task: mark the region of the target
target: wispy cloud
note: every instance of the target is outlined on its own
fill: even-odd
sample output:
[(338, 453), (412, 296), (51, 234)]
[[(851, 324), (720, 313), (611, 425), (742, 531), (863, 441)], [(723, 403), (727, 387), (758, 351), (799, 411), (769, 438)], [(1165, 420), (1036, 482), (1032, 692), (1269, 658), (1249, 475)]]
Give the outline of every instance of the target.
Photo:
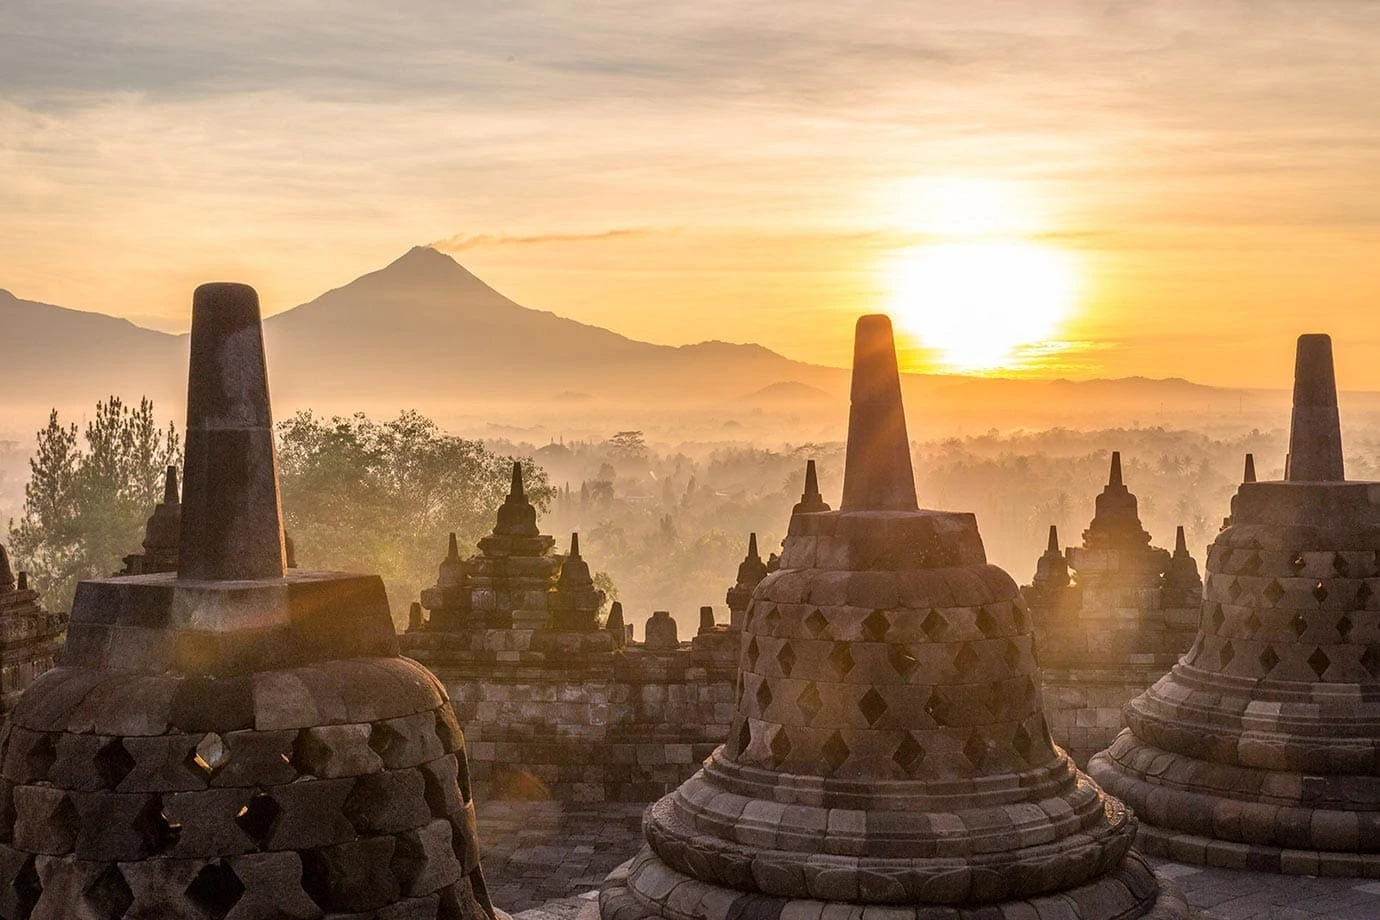
[(449, 252), (461, 252), (483, 246), (525, 246), (558, 243), (592, 242), (641, 237), (668, 232), (642, 228), (629, 228), (579, 233), (552, 233), (523, 235), (489, 234), (456, 235), (428, 243), (430, 247)]

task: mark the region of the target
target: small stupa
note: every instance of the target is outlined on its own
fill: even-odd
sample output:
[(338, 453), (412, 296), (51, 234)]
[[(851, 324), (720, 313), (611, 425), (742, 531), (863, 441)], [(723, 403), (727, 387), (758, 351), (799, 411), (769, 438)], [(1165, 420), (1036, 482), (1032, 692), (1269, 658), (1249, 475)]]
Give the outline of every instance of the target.
[(794, 516), (778, 570), (759, 583), (746, 614), (735, 712), (729, 738), (691, 779), (649, 808), (644, 821), (646, 847), (607, 878), (599, 897), (604, 920), (865, 917), (870, 908), (900, 907), (911, 917), (979, 918), (1024, 915), (1092, 918), (1185, 917), (1184, 901), (1163, 888), (1146, 862), (1130, 848), (1137, 827), (1130, 813), (1086, 778), (1050, 740), (1044, 717), (1030, 624), (1016, 584), (1001, 569), (988, 565), (974, 515), (918, 509), (891, 326), (886, 316), (866, 316), (858, 324), (842, 510)]
[(198, 287), (193, 302), (184, 490), (177, 572), (88, 580), (77, 587), (67, 645), (58, 664), (23, 693), (0, 739), (0, 916), (13, 920), (56, 918), (212, 917), (239, 920), (343, 917), (494, 918), (482, 874), (462, 735), (441, 684), (419, 664), (400, 657), (383, 586), (378, 576), (287, 570), (259, 306), (254, 289), (234, 283)]

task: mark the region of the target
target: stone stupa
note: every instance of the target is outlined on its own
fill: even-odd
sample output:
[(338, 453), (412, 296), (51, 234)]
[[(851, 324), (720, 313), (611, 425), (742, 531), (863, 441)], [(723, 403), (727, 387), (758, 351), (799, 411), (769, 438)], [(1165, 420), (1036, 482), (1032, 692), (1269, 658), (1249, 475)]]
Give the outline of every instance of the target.
[(861, 917), (881, 907), (880, 915), (956, 920), (999, 917), (1174, 918), (1187, 916), (1183, 900), (1163, 887), (1145, 861), (1130, 849), (1137, 825), (1129, 812), (1088, 780), (1050, 740), (1044, 716), (1030, 624), (1016, 584), (1003, 570), (988, 564), (973, 514), (918, 510), (891, 326), (886, 316), (866, 316), (858, 322), (842, 509), (793, 516), (778, 571), (763, 579), (754, 593), (743, 631), (737, 699), (730, 737), (693, 777), (646, 812), (644, 849), (607, 879), (599, 897), (603, 920)]
[(1209, 550), (1198, 638), (1172, 671), (1125, 708), (1128, 729), (1089, 764), (1093, 777), (1133, 807), (1143, 820), (1140, 840), (1146, 849), (1181, 861), (1295, 874), (1380, 876), (1380, 483), (1345, 482), (1331, 343), (1326, 335), (1304, 335), (1298, 340), (1290, 444), (1285, 481), (1256, 481), (1252, 462), (1231, 504), (1231, 516)]
[(382, 582), (377, 576), (287, 571), (258, 300), (252, 287), (214, 283), (197, 288), (193, 304), (185, 466), (177, 572), (83, 581), (75, 594), (68, 643), (61, 660), (22, 695), (0, 739), (0, 917), (105, 920), (144, 918), (357, 918), (477, 920), (494, 917), (481, 872), (463, 738), (441, 684), (421, 666), (399, 656)]

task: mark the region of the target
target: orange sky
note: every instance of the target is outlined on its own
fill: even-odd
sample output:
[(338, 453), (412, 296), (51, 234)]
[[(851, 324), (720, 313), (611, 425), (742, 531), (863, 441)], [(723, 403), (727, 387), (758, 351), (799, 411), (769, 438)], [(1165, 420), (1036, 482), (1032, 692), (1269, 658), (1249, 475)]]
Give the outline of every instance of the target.
[[(13, 0), (0, 9), (0, 286), (21, 297), (123, 315), (155, 328), (182, 329), (190, 288), (215, 276), (254, 282), (271, 313), (386, 264), (415, 243), (435, 242), (515, 300), (655, 342), (757, 341), (795, 358), (844, 365), (852, 317), (915, 297), (900, 322), (920, 341), (941, 322), (969, 320), (955, 335), (973, 337), (1028, 319), (1041, 294), (1002, 258), (938, 285), (923, 251), (969, 245), (1042, 248), (1072, 267), (1070, 292), (1034, 348), (1011, 356), (1005, 372), (1067, 376), (1179, 376), (1214, 384), (1286, 386), (1292, 335), (1318, 329), (1338, 336), (1342, 387), (1380, 389), (1380, 361), (1344, 360), (1380, 342), (1380, 6), (1343, 0), (1171, 2), (753, 3), (707, 0), (689, 7), (633, 0), (554, 7), (540, 3), (379, 5), (362, 0), (219, 3), (94, 0), (79, 10), (38, 0)], [(974, 317), (952, 288), (969, 273), (992, 290), (994, 317)], [(950, 360), (931, 349), (915, 365)]]

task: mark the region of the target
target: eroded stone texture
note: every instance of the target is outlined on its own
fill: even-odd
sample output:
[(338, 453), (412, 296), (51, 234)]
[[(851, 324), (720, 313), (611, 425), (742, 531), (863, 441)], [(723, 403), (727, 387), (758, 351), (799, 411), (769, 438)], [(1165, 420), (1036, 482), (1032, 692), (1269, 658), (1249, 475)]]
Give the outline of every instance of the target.
[[(1165, 896), (1149, 867), (1129, 850), (1136, 826), (1130, 814), (1078, 771), (1051, 742), (1043, 714), (1030, 623), (1014, 581), (987, 561), (973, 515), (894, 508), (912, 485), (898, 389), (893, 387), (896, 359), (876, 354), (876, 341), (891, 334), (885, 316), (861, 320), (849, 437), (878, 451), (863, 469), (866, 488), (849, 492), (842, 511), (794, 516), (778, 571), (760, 582), (748, 610), (732, 730), (701, 771), (650, 808), (645, 821), (646, 848), (605, 882), (599, 906), (605, 920), (824, 916), (896, 907), (915, 917), (1055, 916), (1113, 918), (1186, 916), (1181, 901)], [(858, 402), (857, 393), (889, 395)]]
[(41, 605), (39, 593), (30, 589), (26, 573), (15, 572), (6, 548), (0, 543), (0, 720), (8, 713), (22, 692), (42, 674), (52, 668), (63, 641), (67, 620), (66, 614), (46, 612)]
[[(1325, 409), (1333, 378), (1325, 336), (1301, 337), (1295, 391), (1304, 403), (1295, 410), (1290, 478), (1282, 482), (1244, 482), (1233, 499), (1231, 524), (1220, 533), (1209, 550), (1205, 591), (1197, 639), (1171, 672), (1126, 707), (1127, 730), (1090, 764), (1092, 775), (1133, 806), (1144, 822), (1141, 839), (1147, 848), (1181, 861), (1300, 874), (1380, 875), (1380, 748), (1375, 731), (1380, 713), (1380, 483), (1344, 482), (1329, 445), (1341, 446), (1336, 416)], [(1310, 458), (1303, 442), (1319, 448)]]
[(199, 288), (194, 304), (187, 462), (179, 572), (83, 581), (74, 602), (70, 640), (59, 663), (21, 696), (0, 739), (0, 915), (10, 920), (45, 918), (219, 917), (238, 920), (339, 917), (493, 918), (480, 867), (463, 738), (442, 685), (418, 663), (399, 657), (381, 581), (375, 576), (285, 572), (257, 299), (242, 285)]
[(1113, 452), (1107, 485), (1097, 498), (1095, 515), (1083, 535), (1084, 543), (1060, 555), (1054, 528), (1031, 585), (1023, 588), (1041, 650), (1042, 681), (1054, 739), (1080, 764), (1110, 744), (1122, 727), (1121, 708), (1166, 672), (1190, 644), (1195, 633), (1202, 594), (1196, 563), (1188, 551), (1181, 527), (1174, 555), (1152, 545), (1139, 519), (1137, 498), (1124, 483), (1120, 452)]

